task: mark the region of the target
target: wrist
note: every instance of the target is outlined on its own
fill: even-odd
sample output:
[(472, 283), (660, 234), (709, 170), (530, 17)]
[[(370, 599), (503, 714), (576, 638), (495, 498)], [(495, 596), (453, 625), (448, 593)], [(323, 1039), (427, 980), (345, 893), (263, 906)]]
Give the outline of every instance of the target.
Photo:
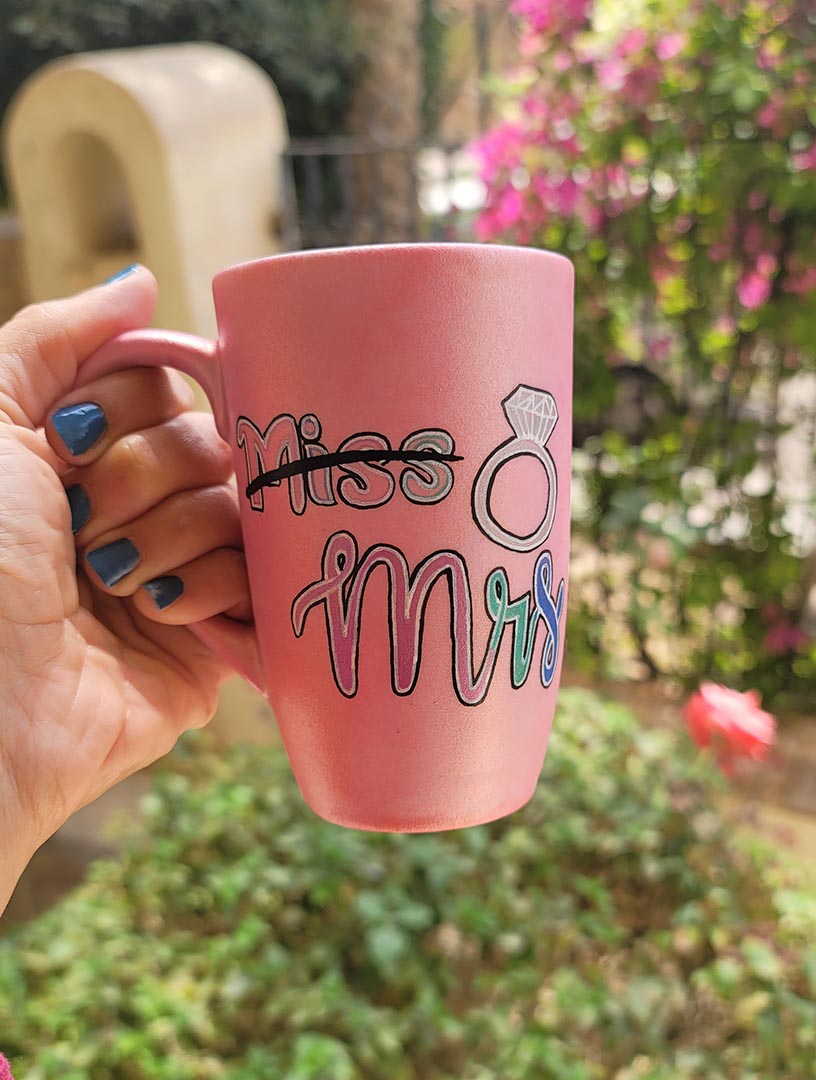
[(31, 834), (31, 823), (26, 819), (0, 773), (0, 917), (3, 914), (20, 878), (34, 853), (39, 845)]

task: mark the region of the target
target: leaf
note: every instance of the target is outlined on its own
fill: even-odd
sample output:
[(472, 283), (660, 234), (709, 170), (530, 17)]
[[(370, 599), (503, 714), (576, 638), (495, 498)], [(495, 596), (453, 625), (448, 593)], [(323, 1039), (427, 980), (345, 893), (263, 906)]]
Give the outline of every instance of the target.
[(328, 1036), (314, 1033), (306, 1033), (298, 1036), (294, 1043), (292, 1064), (285, 1074), (285, 1080), (354, 1080), (359, 1074), (346, 1046), (339, 1041)]
[(410, 950), (410, 937), (394, 925), (383, 925), (371, 929), (366, 936), (368, 952), (376, 967), (385, 974), (389, 975), (393, 973), (397, 964)]
[(747, 962), (749, 969), (759, 978), (769, 982), (775, 982), (779, 979), (782, 969), (782, 962), (773, 948), (758, 938), (747, 938), (742, 945), (742, 952)]

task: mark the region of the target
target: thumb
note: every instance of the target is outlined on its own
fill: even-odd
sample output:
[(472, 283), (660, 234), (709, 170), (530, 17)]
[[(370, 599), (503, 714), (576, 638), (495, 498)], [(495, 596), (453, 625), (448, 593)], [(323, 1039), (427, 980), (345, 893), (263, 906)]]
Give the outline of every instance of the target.
[(157, 288), (155, 278), (146, 268), (137, 265), (108, 282), (70, 297), (31, 305), (25, 308), (0, 330), (0, 419), (31, 428), (41, 426), (52, 404), (71, 390), (77, 379), (81, 363), (110, 338), (126, 331), (141, 328), (148, 324), (155, 308)]

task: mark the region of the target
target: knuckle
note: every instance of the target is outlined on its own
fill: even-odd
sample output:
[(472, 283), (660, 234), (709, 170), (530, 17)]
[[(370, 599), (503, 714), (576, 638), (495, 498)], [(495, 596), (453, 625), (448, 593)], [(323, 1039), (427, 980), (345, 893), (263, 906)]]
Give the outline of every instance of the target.
[(213, 418), (207, 413), (192, 412), (174, 420), (168, 428), (177, 453), (182, 454), (209, 479), (224, 479), (232, 473), (232, 457), (230, 447), (221, 440), (216, 431)]
[(51, 325), (54, 320), (49, 305), (43, 302), (32, 302), (20, 309), (12, 320), (14, 325), (34, 328), (47, 327)]
[(110, 489), (117, 502), (127, 505), (139, 496), (143, 498), (145, 493), (150, 487), (151, 475), (162, 466), (150, 441), (143, 432), (134, 432), (119, 439), (108, 453), (108, 467), (110, 479)]
[(63, 320), (59, 319), (51, 304), (43, 302), (35, 302), (27, 305), (19, 311), (12, 321), (12, 325), (34, 344), (39, 352), (47, 361), (57, 363), (76, 358), (74, 346)]
[(184, 500), (186, 513), (191, 517), (191, 523), (205, 521), (209, 527), (214, 526), (234, 516), (232, 493), (226, 485), (201, 486), (197, 491), (188, 493)]
[(245, 558), (243, 552), (234, 548), (221, 548), (218, 554), (220, 564), (219, 572), (239, 580), (244, 578), (246, 574), (246, 567)]

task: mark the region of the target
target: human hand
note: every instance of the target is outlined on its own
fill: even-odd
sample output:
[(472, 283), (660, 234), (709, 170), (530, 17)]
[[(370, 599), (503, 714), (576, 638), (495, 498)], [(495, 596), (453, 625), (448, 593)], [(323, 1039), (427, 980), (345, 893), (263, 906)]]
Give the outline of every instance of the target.
[(193, 395), (179, 374), (160, 369), (123, 371), (74, 390), (84, 360), (113, 335), (147, 325), (155, 304), (156, 282), (141, 266), (122, 278), (73, 297), (25, 309), (0, 330), (0, 690), (4, 704), (0, 732), (0, 913), (31, 854), (74, 812), (118, 781), (169, 751), (182, 731), (206, 723), (215, 711), (219, 684), (231, 671), (183, 625), (223, 611), (240, 620), (251, 616), (230, 453), (209, 415), (192, 411)]

